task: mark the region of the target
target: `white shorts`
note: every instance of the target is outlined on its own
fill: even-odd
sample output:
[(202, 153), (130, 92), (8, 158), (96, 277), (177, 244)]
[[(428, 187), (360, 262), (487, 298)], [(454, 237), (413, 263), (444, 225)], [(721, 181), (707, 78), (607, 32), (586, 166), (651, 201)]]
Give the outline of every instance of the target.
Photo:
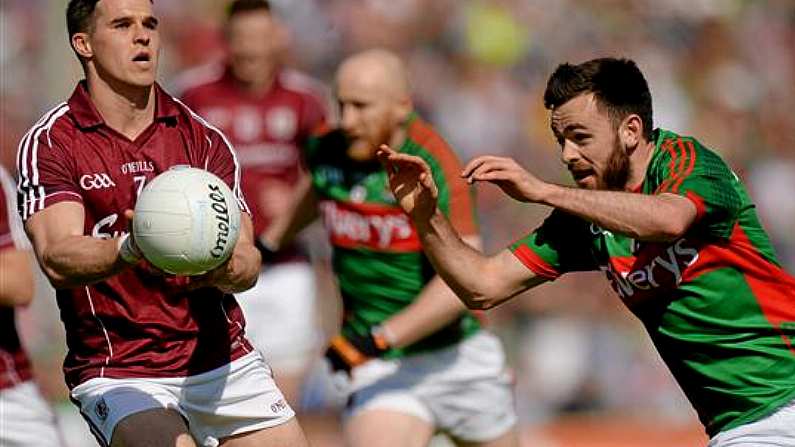
[(261, 271), (256, 286), (235, 296), (243, 311), (246, 321), (246, 336), (258, 350), (262, 352), (270, 365), (276, 370), (277, 374), (299, 372), (306, 368), (317, 351), (320, 335), (316, 320), (315, 303), (316, 288), (314, 271), (309, 263), (293, 262), (271, 266)]
[(95, 378), (82, 383), (73, 389), (71, 393), (73, 400), (79, 403), (80, 411), (101, 444), (110, 445), (115, 426), (124, 418), (138, 412), (158, 408), (172, 409), (180, 413), (185, 420), (192, 435), (199, 445), (211, 447), (217, 446), (221, 438), (279, 425), (294, 417), (294, 413), (273, 381), (272, 372), (259, 353), (254, 351), (222, 367), (198, 375), (174, 378), (131, 378), (125, 379)]
[(31, 381), (27, 381), (12, 387), (0, 390), (0, 447), (27, 447), (31, 446), (56, 447), (62, 445), (56, 426), (56, 419), (49, 405), (40, 394), (36, 385)]
[(351, 394), (345, 417), (349, 418), (360, 412), (373, 409), (390, 410), (413, 415), (433, 425), (439, 430), (463, 441), (482, 442), (496, 439), (510, 430), (517, 423), (511, 377), (506, 368), (504, 351), (498, 338), (489, 332), (481, 331), (458, 344), (441, 350), (390, 360), (374, 359), (352, 370)]
[(767, 446), (774, 447), (795, 447), (795, 399), (772, 414), (757, 421), (739, 426), (719, 433), (710, 439), (708, 447), (762, 447)]

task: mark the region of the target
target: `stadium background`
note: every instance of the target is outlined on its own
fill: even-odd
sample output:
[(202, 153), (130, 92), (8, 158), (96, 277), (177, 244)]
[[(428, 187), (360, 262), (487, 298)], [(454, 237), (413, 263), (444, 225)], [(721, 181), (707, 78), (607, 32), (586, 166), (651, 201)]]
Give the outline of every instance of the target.
[[(374, 46), (391, 47), (408, 62), (418, 109), (447, 137), (464, 161), (481, 152), (511, 155), (547, 180), (569, 183), (550, 132), (541, 99), (547, 77), (560, 61), (578, 62), (603, 55), (623, 55), (635, 59), (648, 78), (654, 99), (655, 124), (695, 137), (722, 154), (748, 184), (780, 257), (791, 273), (795, 268), (795, 3), (790, 0), (751, 1), (725, 0), (271, 0), (291, 31), (290, 64), (328, 82), (339, 60), (354, 51)], [(489, 313), (493, 328), (506, 343), (517, 384), (517, 400), (526, 446), (703, 446), (705, 438), (692, 410), (650, 345), (642, 328), (619, 303), (600, 274), (584, 274), (545, 285)], [(0, 3), (1, 123), (2, 165), (12, 169), (18, 139), (40, 114), (69, 95), (81, 71), (67, 43), (64, 21), (65, 0), (4, 0)], [(163, 50), (160, 79), (167, 88), (182, 71), (216, 61), (222, 52), (217, 25), (225, 3), (217, 0), (156, 0), (155, 7), (162, 20)], [(56, 407), (70, 447), (92, 445), (84, 425), (67, 399), (60, 368), (64, 350), (63, 333), (50, 290), (43, 284), (32, 307), (24, 311), (18, 324), (35, 364), (38, 382)], [(478, 196), (479, 216), (487, 253), (496, 251), (538, 224), (549, 210), (539, 206), (521, 206), (503, 197), (496, 188), (481, 187)], [(340, 446), (333, 409), (320, 411), (330, 400), (322, 390), (311, 390), (306, 404), (316, 412), (306, 422), (315, 446)], [(326, 286), (324, 299), (333, 300), (334, 294)]]

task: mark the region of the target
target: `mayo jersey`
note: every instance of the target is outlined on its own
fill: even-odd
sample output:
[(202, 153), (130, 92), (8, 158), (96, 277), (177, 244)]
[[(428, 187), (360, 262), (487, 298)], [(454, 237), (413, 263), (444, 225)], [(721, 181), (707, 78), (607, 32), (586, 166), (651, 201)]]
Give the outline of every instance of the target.
[[(311, 140), (306, 154), (322, 218), (333, 248), (333, 268), (337, 276), (344, 304), (343, 334), (366, 335), (371, 327), (382, 322), (411, 304), (436, 273), (423, 251), (416, 229), (397, 203), (389, 188), (386, 173), (376, 159), (362, 163), (347, 156), (348, 144), (342, 131), (334, 130)], [(462, 168), (454, 154), (441, 137), (425, 122), (413, 114), (407, 125), (407, 138), (399, 151), (423, 158), (430, 166), (439, 189), (439, 206), (462, 235), (476, 235), (472, 198), (468, 186), (458, 175)], [(392, 349), (386, 356), (391, 357), (449, 346), (479, 330), (479, 322), (470, 312), (463, 312), (461, 317), (439, 331), (404, 349)]]
[(690, 137), (683, 137), (665, 130), (655, 130), (655, 149), (639, 194), (673, 193), (686, 197), (697, 207), (697, 220), (682, 238), (668, 243), (643, 242), (604, 229), (578, 218), (555, 210), (539, 228), (510, 247), (519, 260), (538, 275), (551, 279), (572, 271), (602, 270), (624, 303), (643, 323), (657, 349), (696, 410), (709, 435), (760, 419), (795, 398), (795, 280), (781, 268), (744, 186), (719, 156)]

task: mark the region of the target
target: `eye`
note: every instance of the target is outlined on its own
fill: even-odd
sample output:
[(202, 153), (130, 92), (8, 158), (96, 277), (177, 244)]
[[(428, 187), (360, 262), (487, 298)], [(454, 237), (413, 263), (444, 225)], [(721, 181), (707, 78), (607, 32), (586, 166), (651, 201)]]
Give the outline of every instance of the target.
[(590, 135), (583, 133), (577, 133), (573, 135), (573, 141), (574, 141), (579, 144), (586, 142), (590, 139)]

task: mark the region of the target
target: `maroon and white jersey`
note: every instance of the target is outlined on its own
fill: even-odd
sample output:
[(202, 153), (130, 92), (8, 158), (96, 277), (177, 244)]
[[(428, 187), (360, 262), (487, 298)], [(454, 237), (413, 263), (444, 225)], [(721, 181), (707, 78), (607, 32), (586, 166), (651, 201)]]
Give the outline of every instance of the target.
[[(243, 189), (253, 213), (255, 234), (261, 234), (275, 215), (285, 211), (283, 206), (292, 198), (292, 190), (304, 169), (302, 159), (303, 145), (312, 131), (326, 122), (328, 110), (328, 100), (320, 84), (307, 76), (291, 70), (283, 70), (276, 76), (273, 86), (266, 92), (260, 95), (254, 95), (241, 89), (228, 69), (211, 67), (202, 80), (185, 89), (182, 99), (186, 104), (226, 134), (235, 147), (243, 170)], [(191, 84), (190, 79), (182, 84)]]
[[(134, 208), (138, 195), (147, 182), (174, 165), (188, 165), (208, 170), (226, 181), (235, 194), (242, 210), (249, 212), (240, 190), (240, 170), (232, 148), (221, 132), (207, 123), (156, 85), (155, 121), (133, 141), (107, 126), (91, 101), (85, 83), (81, 81), (68, 101), (45, 114), (24, 136), (18, 148), (18, 210), (24, 220), (47, 207), (63, 201), (80, 202), (85, 210), (84, 234), (96, 238), (113, 238), (125, 234), (129, 225), (123, 211)], [(234, 298), (213, 288), (187, 292), (178, 278), (151, 275), (142, 267), (134, 267), (93, 285), (57, 291), (57, 299), (69, 349), (64, 364), (66, 383), (70, 388), (90, 378), (175, 377), (199, 374), (223, 365), (252, 349), (244, 335), (244, 318)]]
[[(31, 379), (32, 375), (29, 361), (21, 345), (15, 326), (15, 311), (13, 307), (0, 305), (0, 389), (8, 388)], [(0, 167), (0, 183), (2, 187), (0, 194), (0, 251), (9, 250), (25, 250), (29, 249), (20, 221), (15, 209), (15, 189), (13, 180), (4, 168)]]

